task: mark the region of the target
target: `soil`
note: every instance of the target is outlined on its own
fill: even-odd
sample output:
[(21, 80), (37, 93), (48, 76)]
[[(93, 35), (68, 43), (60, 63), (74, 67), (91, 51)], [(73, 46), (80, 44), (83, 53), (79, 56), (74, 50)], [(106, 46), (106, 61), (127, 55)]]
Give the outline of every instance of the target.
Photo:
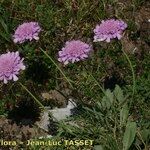
[[(25, 142), (30, 139), (37, 137), (37, 138), (39, 137), (46, 136), (47, 134), (47, 133), (35, 126), (32, 126), (32, 127), (28, 125), (24, 126), (26, 125), (17, 125), (17, 124), (12, 122), (12, 120), (8, 119), (7, 119), (4, 117), (0, 117), (0, 139), (1, 139), (8, 141), (16, 141), (18, 144), (21, 140), (21, 142)], [(4, 146), (6, 147), (2, 146), (2, 147), (0, 146), (0, 150), (1, 148), (4, 150), (5, 149), (9, 150), (9, 146)], [(16, 150), (23, 146), (19, 145), (15, 148)]]

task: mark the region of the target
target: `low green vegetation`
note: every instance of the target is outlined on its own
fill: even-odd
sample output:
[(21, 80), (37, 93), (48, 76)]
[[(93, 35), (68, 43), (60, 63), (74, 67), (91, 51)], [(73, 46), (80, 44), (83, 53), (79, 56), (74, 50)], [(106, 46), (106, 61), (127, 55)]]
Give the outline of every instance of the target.
[[(44, 91), (57, 90), (61, 91), (68, 89), (71, 91), (69, 95), (63, 93), (69, 100), (70, 96), (76, 102), (77, 106), (75, 114), (65, 120), (58, 122), (55, 134), (51, 139), (55, 141), (64, 140), (94, 140), (92, 145), (77, 145), (73, 144), (57, 146), (38, 146), (22, 147), (26, 149), (64, 150), (62, 149), (71, 150), (134, 150), (150, 150), (150, 86), (150, 57), (149, 37), (148, 33), (143, 31), (142, 27), (144, 18), (138, 21), (137, 16), (143, 17), (140, 12), (149, 3), (144, 0), (135, 0), (127, 2), (120, 0), (92, 0), (94, 1), (86, 0), (20, 0), (21, 1), (0, 0), (0, 53), (2, 54), (8, 50), (13, 51), (19, 51), (21, 56), (25, 58), (24, 62), (26, 66), (26, 70), (21, 73), (19, 81), (6, 84), (0, 83), (0, 115), (8, 117), (13, 108), (18, 106), (19, 101), (33, 101), (35, 108), (39, 115), (41, 110), (38, 108), (39, 104), (34, 100), (36, 99), (45, 106), (58, 107), (50, 102), (45, 102), (40, 94)], [(113, 40), (109, 43), (101, 42), (93, 43), (93, 31), (96, 25), (103, 20), (110, 18), (116, 18), (124, 20), (129, 25), (124, 33), (122, 40)], [(93, 51), (86, 60), (64, 66), (57, 60), (58, 56), (58, 51), (63, 47), (65, 42), (74, 39), (79, 39), (93, 45)], [(42, 29), (39, 41), (26, 42), (22, 44), (13, 44), (12, 37), (17, 26), (27, 21), (38, 21)], [(145, 22), (148, 21), (145, 14)], [(50, 139), (43, 138), (45, 141)], [(146, 14), (146, 9), (143, 13)]]

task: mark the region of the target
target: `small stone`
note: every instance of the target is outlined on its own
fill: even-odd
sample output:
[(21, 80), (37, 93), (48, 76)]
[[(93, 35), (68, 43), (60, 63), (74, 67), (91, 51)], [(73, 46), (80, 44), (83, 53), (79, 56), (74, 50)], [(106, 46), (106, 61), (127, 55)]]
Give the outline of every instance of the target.
[(76, 104), (70, 99), (69, 98), (68, 104), (66, 108), (56, 108), (52, 109), (48, 107), (46, 108), (47, 110), (43, 112), (42, 117), (41, 115), (41, 120), (38, 122), (37, 123), (38, 126), (42, 129), (48, 132), (49, 120), (49, 113), (52, 114), (53, 117), (55, 121), (58, 121), (63, 120), (70, 116), (71, 116), (71, 110), (75, 108), (76, 106)]

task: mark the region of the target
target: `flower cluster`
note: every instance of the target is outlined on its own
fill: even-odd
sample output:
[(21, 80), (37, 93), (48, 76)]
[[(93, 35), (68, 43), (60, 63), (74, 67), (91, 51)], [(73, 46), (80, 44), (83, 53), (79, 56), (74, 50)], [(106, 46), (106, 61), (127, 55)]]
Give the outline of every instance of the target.
[[(67, 63), (72, 63), (77, 62), (81, 60), (83, 60), (88, 57), (89, 54), (92, 50), (92, 46), (86, 43), (79, 40), (71, 40), (73, 41), (68, 41), (66, 42), (64, 47), (58, 52), (58, 61), (61, 62), (65, 65), (69, 64)], [(18, 75), (20, 70), (24, 70), (25, 68), (24, 64), (23, 63), (23, 58), (21, 59), (19, 55), (19, 54), (18, 50), (17, 52), (9, 52), (5, 54), (0, 55), (0, 80), (4, 81), (5, 84), (9, 81), (7, 80), (12, 80), (17, 81), (18, 79), (17, 75)], [(103, 41), (110, 42), (110, 40), (116, 38), (121, 39), (122, 35), (122, 32), (127, 28), (127, 24), (121, 20), (109, 19), (104, 21), (102, 21), (100, 25), (97, 25), (95, 29), (94, 30), (94, 42)], [(14, 43), (22, 43), (29, 40), (30, 41), (34, 39), (39, 41), (39, 34), (41, 30), (41, 28), (38, 23), (39, 22), (27, 22), (18, 26), (13, 36), (13, 39)]]
[(110, 19), (105, 21), (103, 20), (99, 26), (98, 24), (94, 30), (94, 42), (103, 41), (110, 42), (110, 40), (116, 38), (121, 39), (122, 35), (122, 32), (127, 28), (127, 24), (121, 20)]
[(19, 25), (15, 32), (13, 36), (13, 39), (14, 43), (22, 43), (28, 40), (30, 41), (34, 39), (36, 40), (40, 40), (39, 39), (38, 35), (41, 30), (41, 29), (38, 23), (36, 22), (27, 22), (25, 23), (21, 24), (23, 25)]
[(23, 58), (21, 59), (19, 55), (19, 52), (8, 52), (8, 53), (0, 55), (0, 80), (4, 81), (5, 85), (8, 81), (8, 80), (12, 80), (17, 81), (18, 79), (19, 78), (15, 75), (18, 75), (20, 70), (24, 70), (25, 68), (24, 64), (23, 63)]
[(74, 40), (66, 42), (65, 47), (62, 48), (60, 52), (59, 50), (58, 56), (59, 55), (58, 61), (59, 61), (65, 64), (65, 65), (69, 63), (70, 62), (74, 63), (75, 62), (80, 61), (78, 60), (82, 60), (88, 57), (89, 52), (92, 50), (90, 45), (87, 44), (79, 40)]

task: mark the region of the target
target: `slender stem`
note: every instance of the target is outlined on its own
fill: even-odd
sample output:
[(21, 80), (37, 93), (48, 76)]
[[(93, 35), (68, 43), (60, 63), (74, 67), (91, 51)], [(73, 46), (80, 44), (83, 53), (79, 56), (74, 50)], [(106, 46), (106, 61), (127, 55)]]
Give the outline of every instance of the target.
[(69, 80), (71, 79), (68, 79), (61, 69), (55, 62), (51, 57), (51, 56), (48, 55), (44, 50), (40, 48), (42, 52), (46, 55), (57, 68), (61, 73), (69, 84), (73, 89), (73, 86), (71, 82)]
[(139, 136), (141, 140), (144, 145), (144, 150), (148, 149), (147, 148), (146, 144), (143, 139), (139, 131), (137, 131), (137, 133)]
[(92, 77), (95, 82), (99, 87), (106, 97), (106, 95), (105, 90), (103, 88), (95, 78), (86, 68), (85, 65), (84, 67), (89, 75)]
[(40, 107), (44, 109), (45, 109), (44, 105), (31, 93), (23, 84), (19, 82), (19, 83), (22, 87), (22, 88), (26, 90), (30, 95), (37, 103), (37, 105), (38, 103)]
[(95, 82), (99, 87), (104, 94), (106, 94), (103, 88), (102, 87), (95, 78), (92, 74), (88, 72), (91, 77), (92, 77)]
[(132, 75), (133, 84), (132, 93), (132, 98), (134, 96), (135, 92), (136, 84), (135, 75), (134, 71), (133, 66), (128, 56), (122, 48), (122, 50), (126, 58), (129, 63), (131, 69)]

